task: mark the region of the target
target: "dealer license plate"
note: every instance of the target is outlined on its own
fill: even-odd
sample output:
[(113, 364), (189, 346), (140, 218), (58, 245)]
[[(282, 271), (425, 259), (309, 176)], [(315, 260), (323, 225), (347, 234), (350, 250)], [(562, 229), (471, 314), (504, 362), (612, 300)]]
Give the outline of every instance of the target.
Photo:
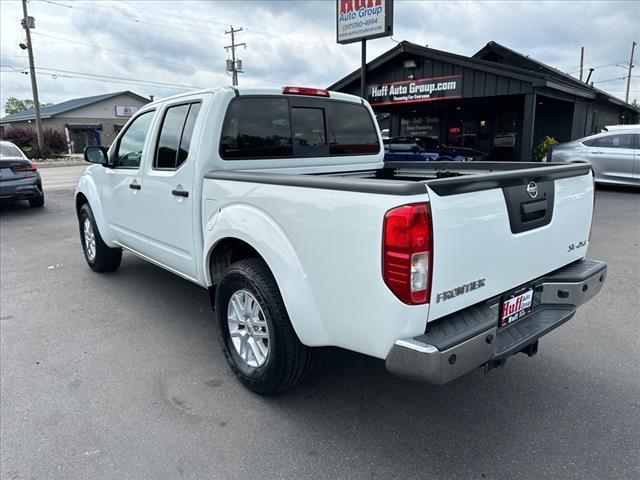
[(533, 289), (529, 288), (523, 292), (522, 291), (513, 293), (505, 297), (503, 300), (501, 308), (501, 315), (498, 327), (504, 327), (520, 319), (526, 315), (531, 311), (533, 300)]

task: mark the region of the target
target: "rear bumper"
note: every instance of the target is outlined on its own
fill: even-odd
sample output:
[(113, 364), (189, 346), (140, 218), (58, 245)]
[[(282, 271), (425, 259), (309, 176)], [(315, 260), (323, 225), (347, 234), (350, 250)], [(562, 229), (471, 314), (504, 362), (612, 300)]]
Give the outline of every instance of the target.
[(498, 299), (470, 307), (433, 322), (426, 333), (415, 338), (397, 340), (387, 356), (386, 366), (389, 371), (399, 376), (435, 384), (444, 384), (480, 366), (488, 368), (504, 363), (506, 358), (519, 352), (525, 352), (532, 356), (536, 351), (538, 339), (572, 318), (578, 307), (592, 298), (600, 291), (606, 277), (607, 265), (603, 262), (591, 260), (580, 260), (560, 269), (533, 282), (534, 290), (533, 309), (528, 315), (506, 327), (497, 330), (499, 303)]
[(40, 197), (43, 195), (42, 188), (41, 179), (37, 177), (32, 178), (8, 181), (5, 181), (0, 184), (0, 200), (3, 201), (26, 200)]

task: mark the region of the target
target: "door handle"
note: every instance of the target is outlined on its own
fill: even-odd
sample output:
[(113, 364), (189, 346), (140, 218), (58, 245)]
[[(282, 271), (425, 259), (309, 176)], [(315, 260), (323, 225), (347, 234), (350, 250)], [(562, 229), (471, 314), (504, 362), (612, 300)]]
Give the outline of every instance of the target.
[(601, 151), (593, 151), (590, 153), (595, 154), (602, 154), (605, 152)]
[(139, 190), (141, 190), (141, 185), (136, 183), (131, 183), (129, 186), (130, 189)]
[(189, 192), (184, 190), (179, 190), (175, 189), (171, 191), (172, 195), (182, 197), (187, 197), (189, 196)]

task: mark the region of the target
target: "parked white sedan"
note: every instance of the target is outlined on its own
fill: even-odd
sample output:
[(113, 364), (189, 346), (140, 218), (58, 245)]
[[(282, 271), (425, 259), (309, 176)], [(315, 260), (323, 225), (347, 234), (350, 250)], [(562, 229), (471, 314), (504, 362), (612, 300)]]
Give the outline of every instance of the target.
[(552, 146), (548, 160), (556, 162), (590, 162), (594, 172), (594, 178), (597, 183), (640, 186), (640, 125), (625, 125), (624, 128), (609, 127), (607, 131), (580, 139)]

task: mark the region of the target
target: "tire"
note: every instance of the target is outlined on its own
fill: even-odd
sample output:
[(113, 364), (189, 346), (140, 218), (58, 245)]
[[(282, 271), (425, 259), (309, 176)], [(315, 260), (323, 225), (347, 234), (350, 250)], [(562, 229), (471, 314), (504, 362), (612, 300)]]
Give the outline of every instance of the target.
[(43, 207), (45, 202), (44, 192), (40, 197), (33, 198), (28, 200), (30, 207), (34, 208)]
[[(121, 263), (122, 257), (122, 250), (118, 248), (110, 248), (104, 242), (99, 232), (91, 209), (88, 203), (84, 203), (80, 208), (78, 217), (81, 242), (85, 258), (90, 268), (97, 272), (106, 272), (116, 270)], [(85, 227), (87, 221), (91, 227), (90, 232), (93, 236), (93, 245), (90, 241), (90, 236), (85, 235)]]
[[(311, 371), (315, 357), (315, 351), (301, 343), (293, 329), (275, 279), (264, 261), (258, 258), (251, 258), (234, 263), (226, 270), (220, 283), (216, 288), (215, 305), (215, 313), (218, 325), (218, 337), (226, 359), (237, 378), (249, 389), (258, 394), (267, 395), (279, 393), (292, 388), (301, 382)], [(242, 307), (243, 300), (247, 311), (251, 311), (254, 316), (242, 317), (243, 310), (233, 307)], [(237, 317), (244, 318), (244, 325), (237, 321)], [(244, 349), (238, 350), (238, 344), (243, 345), (244, 337)], [(259, 310), (255, 308), (255, 304), (259, 305)]]

